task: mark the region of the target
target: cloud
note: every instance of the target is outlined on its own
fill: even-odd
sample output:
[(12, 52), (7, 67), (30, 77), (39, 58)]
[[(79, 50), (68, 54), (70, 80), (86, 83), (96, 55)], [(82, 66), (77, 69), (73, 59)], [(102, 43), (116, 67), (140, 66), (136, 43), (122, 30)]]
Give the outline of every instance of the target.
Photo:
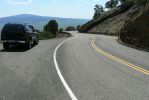
[(9, 3), (15, 5), (28, 5), (32, 4), (33, 0), (9, 0)]

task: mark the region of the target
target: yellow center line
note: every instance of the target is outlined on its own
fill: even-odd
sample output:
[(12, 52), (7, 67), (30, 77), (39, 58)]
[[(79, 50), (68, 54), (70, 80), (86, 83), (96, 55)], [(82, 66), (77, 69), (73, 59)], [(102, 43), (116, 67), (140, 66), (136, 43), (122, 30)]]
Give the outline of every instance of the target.
[(149, 75), (149, 70), (144, 69), (139, 66), (135, 65), (121, 59), (106, 52), (97, 47), (95, 43), (96, 39), (94, 38), (91, 42), (91, 46), (98, 52), (103, 55), (113, 60), (125, 65), (134, 69), (145, 74)]

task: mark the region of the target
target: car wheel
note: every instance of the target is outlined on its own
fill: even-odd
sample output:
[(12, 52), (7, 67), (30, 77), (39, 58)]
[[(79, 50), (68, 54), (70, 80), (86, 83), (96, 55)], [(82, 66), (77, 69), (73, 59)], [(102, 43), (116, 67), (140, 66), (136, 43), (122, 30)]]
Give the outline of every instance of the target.
[(35, 41), (33, 43), (34, 45), (38, 45), (39, 41), (39, 40), (38, 36)]
[(39, 38), (37, 36), (36, 44), (39, 44)]
[(8, 49), (9, 47), (9, 43), (3, 43), (3, 47), (4, 49)]
[(32, 42), (30, 40), (27, 44), (26, 42), (26, 47), (27, 49), (31, 49), (32, 47)]

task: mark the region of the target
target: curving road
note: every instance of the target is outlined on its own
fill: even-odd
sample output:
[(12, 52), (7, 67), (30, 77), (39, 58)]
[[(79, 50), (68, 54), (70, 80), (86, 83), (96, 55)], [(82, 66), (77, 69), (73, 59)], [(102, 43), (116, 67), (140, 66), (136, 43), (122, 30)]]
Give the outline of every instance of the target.
[[(120, 44), (116, 41), (116, 37), (105, 36), (103, 35), (83, 34), (75, 32), (70, 32), (74, 35), (68, 41), (66, 38), (56, 39), (41, 41), (39, 45), (35, 47), (28, 51), (5, 51), (1, 50), (0, 55), (0, 100), (71, 100), (71, 91), (76, 100), (149, 100), (149, 53), (124, 46)], [(53, 56), (55, 56), (55, 63), (53, 57)], [(0, 49), (2, 49), (1, 45)], [(55, 49), (57, 46), (57, 50)]]

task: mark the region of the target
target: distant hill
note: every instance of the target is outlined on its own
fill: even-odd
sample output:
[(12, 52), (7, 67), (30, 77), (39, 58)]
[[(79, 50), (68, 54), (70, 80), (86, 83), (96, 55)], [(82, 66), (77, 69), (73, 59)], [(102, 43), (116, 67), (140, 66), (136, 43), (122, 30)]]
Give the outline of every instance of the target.
[(66, 18), (50, 17), (44, 16), (40, 16), (28, 14), (23, 14), (19, 15), (11, 16), (8, 17), (0, 18), (0, 32), (1, 30), (4, 25), (5, 24), (9, 22), (26, 22), (31, 24), (35, 26), (35, 28), (39, 30), (43, 30), (43, 26), (47, 23), (48, 23), (48, 21), (53, 19), (57, 21), (59, 23), (59, 27), (62, 28), (64, 28), (68, 26), (74, 26), (81, 25), (87, 22), (88, 21), (90, 20), (86, 19), (82, 19)]

